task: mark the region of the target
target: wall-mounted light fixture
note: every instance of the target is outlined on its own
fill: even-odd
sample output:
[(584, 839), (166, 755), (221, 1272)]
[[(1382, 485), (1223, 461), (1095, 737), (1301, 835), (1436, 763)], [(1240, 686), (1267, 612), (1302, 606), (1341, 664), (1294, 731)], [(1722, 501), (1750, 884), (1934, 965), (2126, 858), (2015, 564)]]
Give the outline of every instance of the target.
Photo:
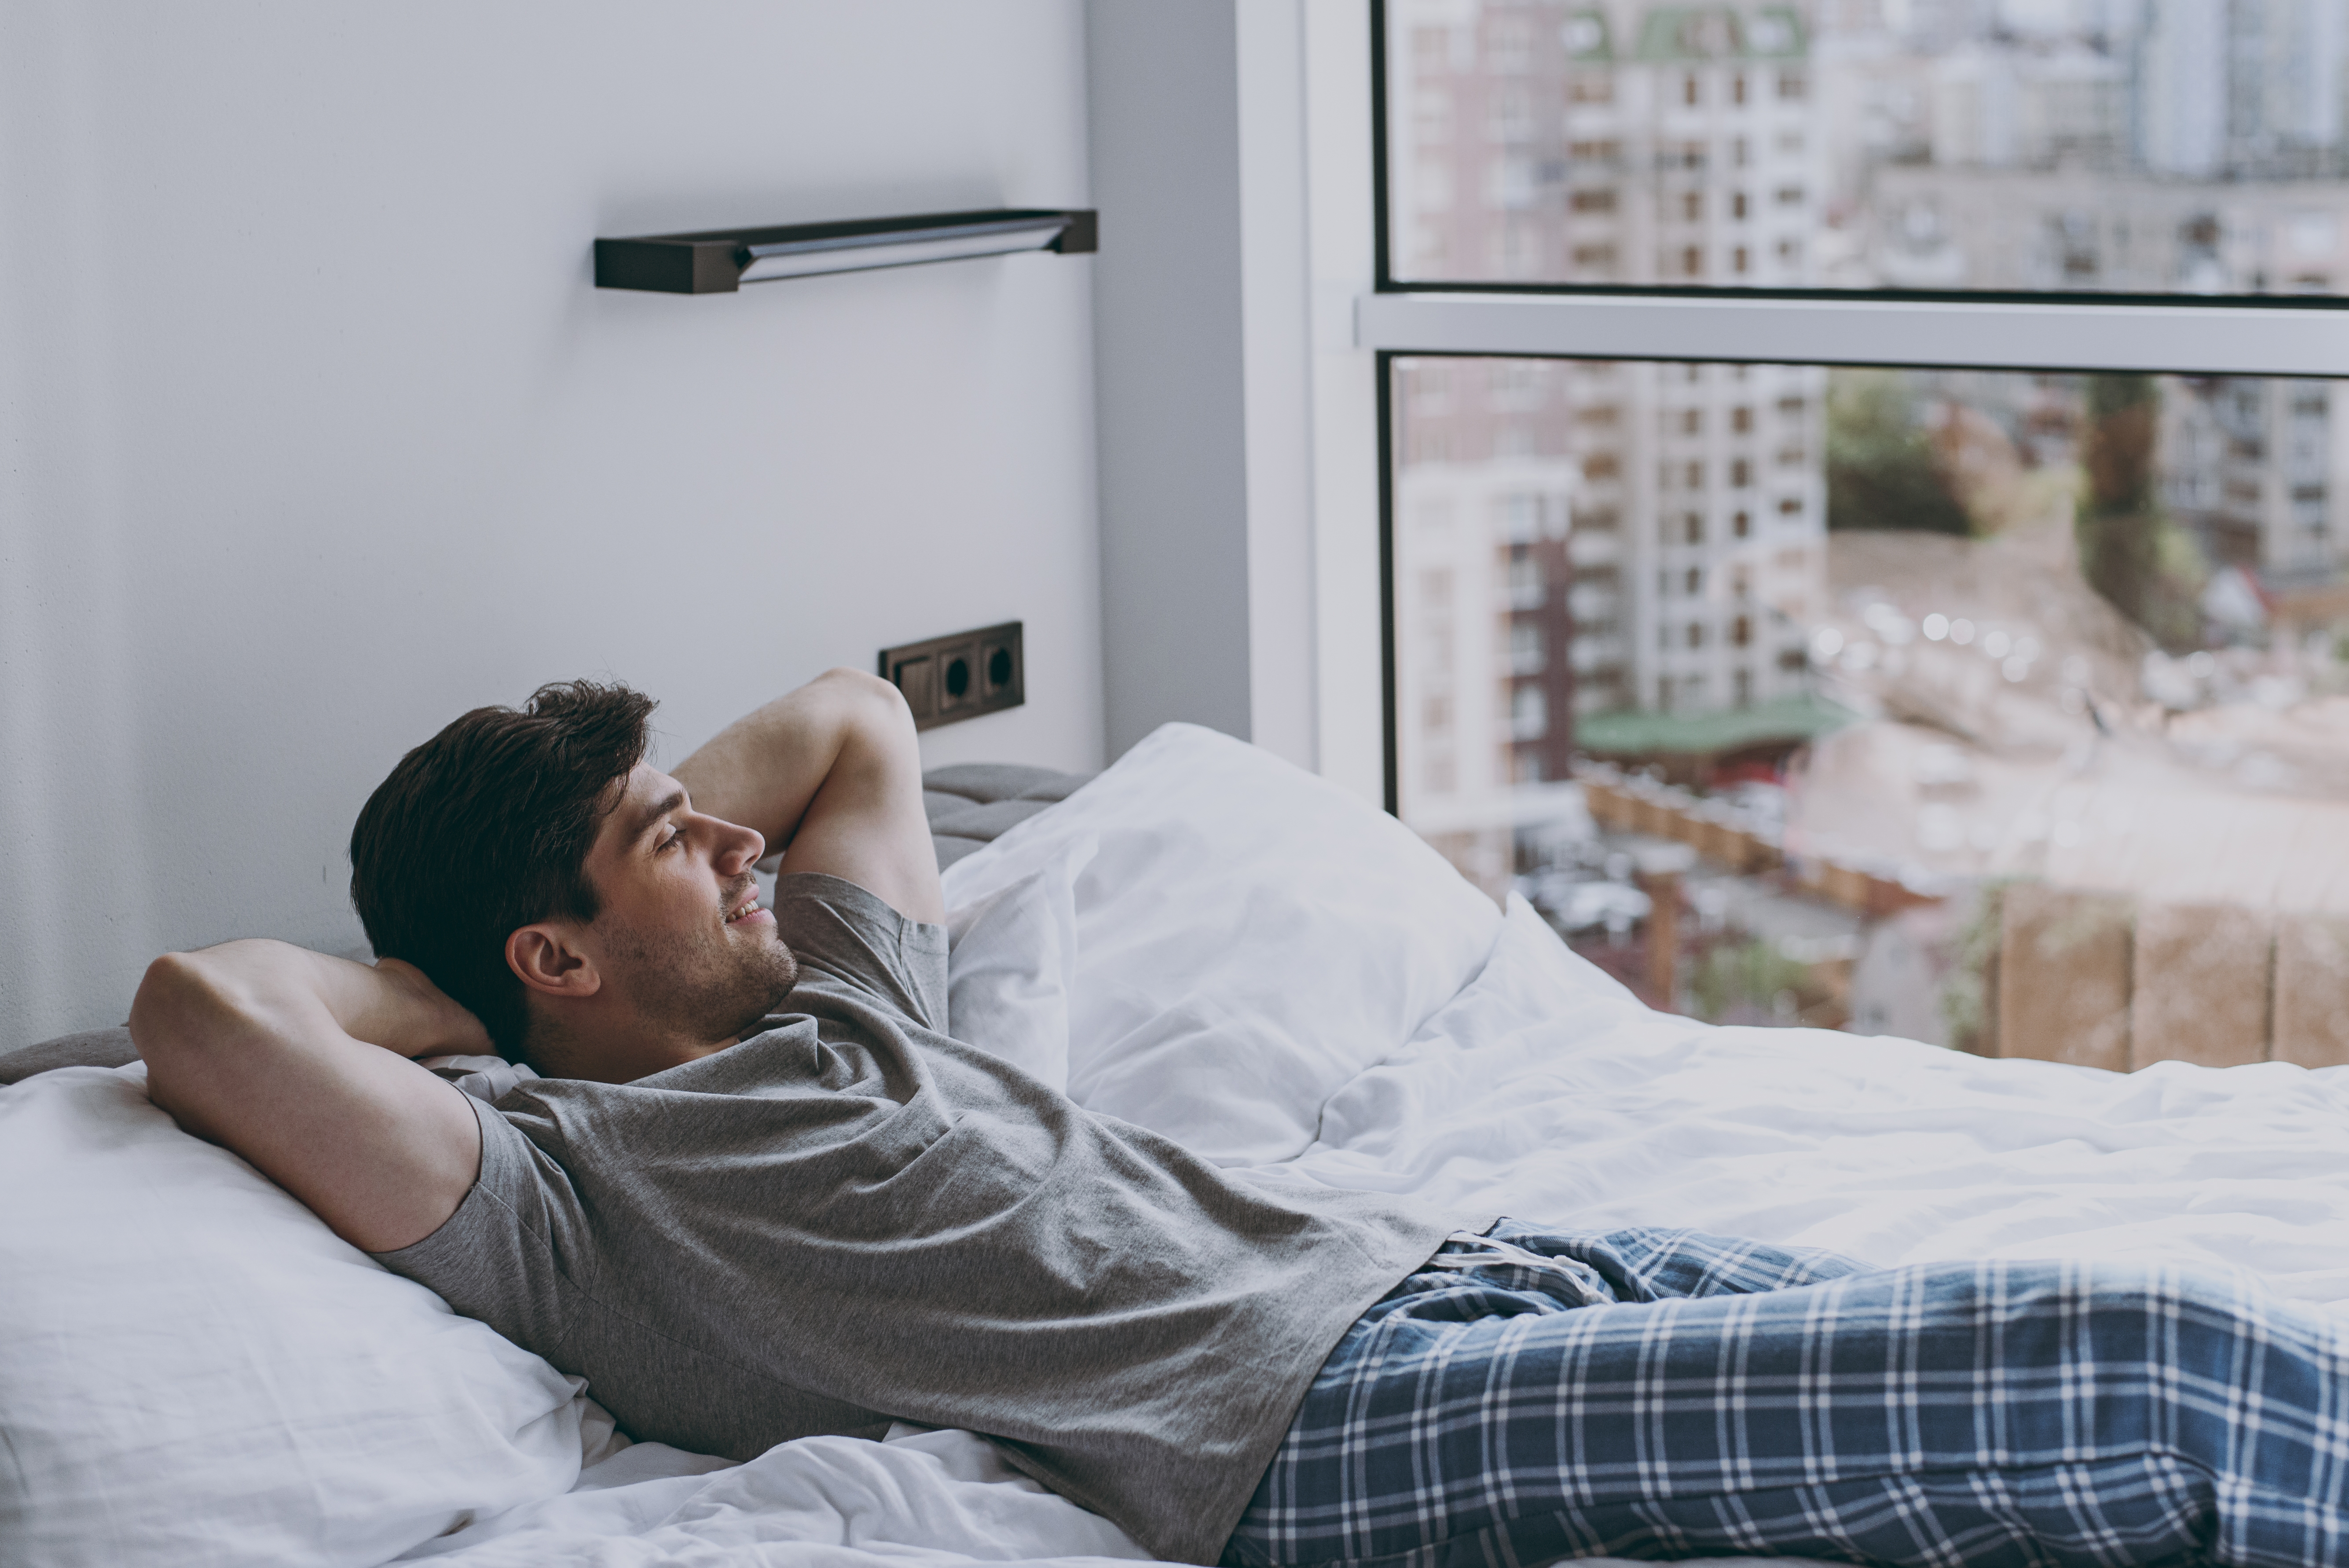
[(1097, 249), (1096, 211), (1005, 209), (595, 241), (595, 286), (685, 294), (734, 293), (742, 284), (1033, 251), (1091, 253)]

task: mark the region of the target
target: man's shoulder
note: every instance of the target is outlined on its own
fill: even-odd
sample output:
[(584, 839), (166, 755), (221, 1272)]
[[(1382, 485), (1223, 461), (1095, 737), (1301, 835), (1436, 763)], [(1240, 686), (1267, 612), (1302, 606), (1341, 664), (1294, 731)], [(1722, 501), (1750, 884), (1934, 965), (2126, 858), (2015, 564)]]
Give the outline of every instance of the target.
[(826, 872), (784, 871), (775, 878), (774, 902), (779, 919), (786, 907), (828, 911), (837, 919), (885, 934), (894, 942), (912, 934), (936, 932), (943, 940), (944, 927), (917, 921), (902, 913), (885, 900), (855, 882)]
[(947, 1033), (947, 934), (945, 927), (911, 919), (866, 889), (842, 878), (823, 873), (787, 873), (778, 878), (774, 901), (779, 933), (801, 965), (802, 980), (789, 1001), (800, 1010), (833, 1017), (842, 1004), (861, 1012), (876, 1005), (914, 1026), (941, 1034)]

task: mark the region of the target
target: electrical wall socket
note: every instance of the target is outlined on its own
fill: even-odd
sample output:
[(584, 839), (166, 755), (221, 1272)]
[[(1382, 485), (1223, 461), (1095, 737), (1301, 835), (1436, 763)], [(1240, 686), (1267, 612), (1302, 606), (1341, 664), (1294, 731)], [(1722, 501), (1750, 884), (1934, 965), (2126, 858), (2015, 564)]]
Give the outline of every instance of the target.
[(901, 689), (920, 730), (1024, 704), (1024, 661), (1021, 622), (1012, 622), (885, 649), (879, 655), (879, 674)]

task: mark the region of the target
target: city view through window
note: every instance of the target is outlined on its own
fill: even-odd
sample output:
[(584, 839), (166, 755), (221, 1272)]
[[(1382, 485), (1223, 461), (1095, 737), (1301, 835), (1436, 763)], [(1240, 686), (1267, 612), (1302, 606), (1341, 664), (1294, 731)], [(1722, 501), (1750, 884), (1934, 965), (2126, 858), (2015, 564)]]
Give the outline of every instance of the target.
[[(1828, 290), (1802, 304), (1825, 364), (1458, 356), (1470, 346), (1388, 338), (1393, 787), (1400, 815), (1494, 895), (1523, 894), (1571, 944), (1657, 1006), (1720, 1022), (1817, 1025), (2126, 1070), (2160, 1061), (2349, 1061), (2349, 383), (2236, 373), (2271, 363), (2239, 346), (2174, 347), (2176, 375), (2100, 372), (2092, 317), (2131, 309), (2159, 366), (2167, 311), (2216, 295), (2301, 311), (2324, 333), (2349, 277), (2349, 6), (2339, 0), (1867, 0), (1693, 5), (1632, 0), (1385, 0), (1385, 298), (1483, 290), (1528, 322), (1544, 292), (1599, 285), (1666, 292), (1637, 304), (1580, 294), (1574, 321), (1672, 319), (1671, 355), (1702, 355), (1733, 315), (1671, 290)], [(1925, 368), (1885, 290), (1940, 294), (1968, 313), (2064, 300), (1997, 353), (2062, 371)], [(1547, 330), (1542, 354), (1571, 353), (1574, 330)]]
[(1575, 945), (1657, 1005), (1723, 1022), (1816, 1024), (2122, 1068), (2163, 1058), (2349, 1060), (2349, 518), (2344, 386), (2311, 380), (1405, 356), (1392, 360), (1396, 459), (1392, 496), (1398, 806), (1402, 818), (1495, 895), (1521, 892)]
[(1398, 280), (1738, 287), (2214, 294), (2339, 294), (2349, 278), (2349, 182), (2344, 182), (2349, 8), (2333, 0), (1842, 0), (1760, 5), (1393, 0), (1387, 5), (1387, 178), (1391, 271)]

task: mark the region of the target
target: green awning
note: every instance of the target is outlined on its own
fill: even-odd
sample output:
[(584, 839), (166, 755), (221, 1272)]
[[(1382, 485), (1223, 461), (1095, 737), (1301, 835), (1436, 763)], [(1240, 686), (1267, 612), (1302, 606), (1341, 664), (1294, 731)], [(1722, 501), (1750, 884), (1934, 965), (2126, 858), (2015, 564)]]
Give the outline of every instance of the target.
[(1860, 716), (1816, 696), (1806, 695), (1744, 708), (1693, 714), (1629, 710), (1577, 717), (1574, 737), (1576, 748), (1596, 755), (1615, 756), (1666, 754), (1718, 755), (1767, 744), (1805, 742), (1857, 721)]

